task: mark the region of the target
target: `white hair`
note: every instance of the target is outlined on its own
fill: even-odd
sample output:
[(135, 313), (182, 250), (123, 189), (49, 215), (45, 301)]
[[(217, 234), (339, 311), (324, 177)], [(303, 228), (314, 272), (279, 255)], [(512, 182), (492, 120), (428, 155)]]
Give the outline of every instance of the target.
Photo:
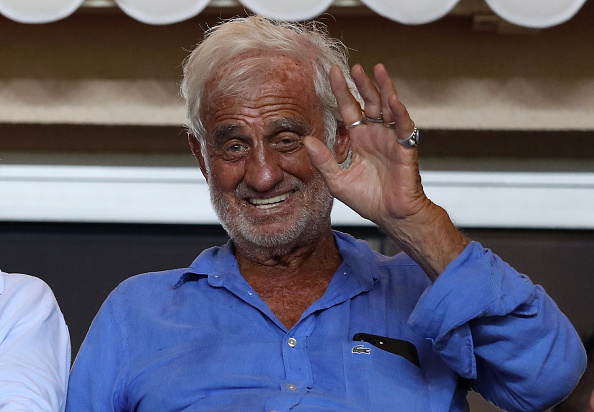
[(244, 18), (237, 18), (226, 21), (206, 31), (204, 41), (196, 47), (184, 63), (183, 71), (184, 77), (181, 86), (181, 94), (186, 102), (188, 132), (201, 142), (203, 158), (207, 159), (206, 152), (206, 132), (201, 117), (205, 107), (212, 103), (205, 94), (216, 95), (230, 95), (244, 91), (250, 85), (262, 80), (263, 66), (270, 64), (270, 58), (281, 54), (300, 62), (305, 62), (312, 66), (314, 88), (321, 104), (325, 124), (326, 144), (333, 151), (336, 136), (338, 121), (342, 120), (328, 78), (329, 71), (332, 66), (338, 65), (346, 78), (349, 88), (357, 100), (361, 101), (359, 94), (350, 76), (347, 55), (347, 49), (342, 42), (329, 36), (324, 25), (318, 22), (304, 23), (295, 23), (275, 21), (258, 16), (252, 16)]

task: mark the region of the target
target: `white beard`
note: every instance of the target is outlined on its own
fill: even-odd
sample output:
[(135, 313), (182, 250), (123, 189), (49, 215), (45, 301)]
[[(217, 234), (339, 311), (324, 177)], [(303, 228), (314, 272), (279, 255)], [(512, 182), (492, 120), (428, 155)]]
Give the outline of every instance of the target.
[[(307, 244), (320, 237), (327, 231), (330, 223), (330, 214), (333, 203), (333, 198), (321, 176), (317, 174), (314, 180), (307, 185), (301, 181), (297, 181), (292, 188), (297, 191), (291, 195), (304, 197), (309, 194), (310, 202), (306, 207), (295, 211), (294, 219), (287, 220), (286, 217), (265, 218), (266, 222), (255, 219), (244, 213), (241, 203), (245, 197), (243, 187), (238, 187), (235, 191), (235, 198), (237, 202), (233, 205), (226, 201), (222, 194), (213, 183), (213, 179), (209, 179), (209, 190), (213, 207), (223, 227), (237, 246), (244, 248), (269, 249), (275, 251), (274, 255), (287, 253), (295, 247)], [(268, 233), (262, 230), (262, 225), (268, 223), (276, 223), (286, 220), (287, 225), (273, 233)]]

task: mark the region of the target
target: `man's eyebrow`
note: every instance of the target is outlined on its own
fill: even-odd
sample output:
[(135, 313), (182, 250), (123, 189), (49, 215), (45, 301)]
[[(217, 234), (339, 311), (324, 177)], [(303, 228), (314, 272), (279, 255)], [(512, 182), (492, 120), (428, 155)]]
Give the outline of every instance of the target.
[(283, 131), (290, 131), (298, 134), (304, 136), (310, 134), (310, 128), (309, 124), (305, 121), (301, 119), (297, 118), (283, 118), (279, 119), (276, 119), (271, 122), (268, 127), (268, 131), (272, 133)]
[(225, 141), (228, 137), (238, 131), (242, 130), (242, 127), (238, 124), (225, 124), (216, 127), (213, 136), (213, 140), (215, 144)]

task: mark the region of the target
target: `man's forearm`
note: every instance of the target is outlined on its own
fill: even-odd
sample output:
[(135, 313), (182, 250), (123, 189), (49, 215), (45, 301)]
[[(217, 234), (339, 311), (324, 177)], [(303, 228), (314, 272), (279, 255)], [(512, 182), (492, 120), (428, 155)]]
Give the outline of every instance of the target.
[(391, 239), (406, 253), (418, 263), (432, 281), (435, 281), (447, 266), (451, 262), (462, 252), (469, 242), (455, 226), (444, 209), (431, 202), (427, 207), (415, 215), (404, 219), (395, 219), (386, 221), (380, 226)]

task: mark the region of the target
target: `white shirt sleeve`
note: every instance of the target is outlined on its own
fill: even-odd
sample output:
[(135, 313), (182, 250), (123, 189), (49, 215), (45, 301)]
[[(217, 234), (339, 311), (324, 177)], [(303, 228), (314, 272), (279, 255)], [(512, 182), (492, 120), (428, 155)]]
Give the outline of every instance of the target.
[(64, 410), (71, 353), (69, 333), (62, 314), (51, 290), (42, 280), (28, 275), (7, 274), (0, 272), (0, 412), (32, 411), (55, 412)]

